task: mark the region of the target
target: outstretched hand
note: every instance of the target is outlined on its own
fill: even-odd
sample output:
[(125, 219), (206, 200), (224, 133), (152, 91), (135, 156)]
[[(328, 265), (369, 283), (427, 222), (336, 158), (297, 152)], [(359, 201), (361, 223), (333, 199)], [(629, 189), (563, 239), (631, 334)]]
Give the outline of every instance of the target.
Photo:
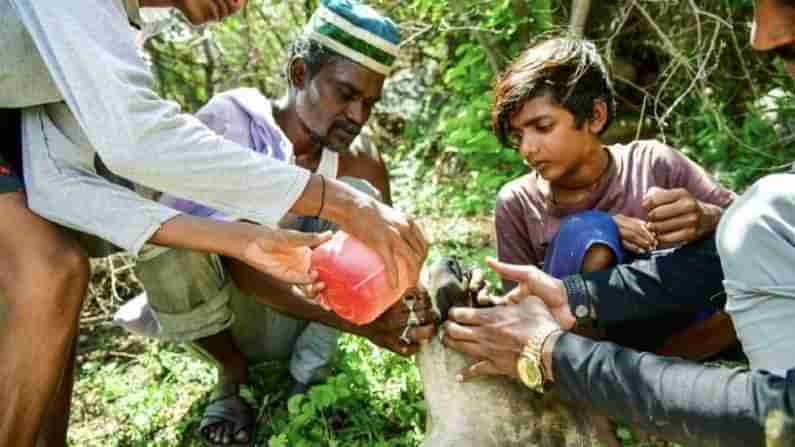
[(566, 293), (561, 280), (555, 278), (532, 265), (523, 266), (505, 263), (489, 257), (485, 259), (490, 268), (500, 275), (503, 279), (515, 282), (519, 285), (500, 300), (495, 300), (496, 304), (505, 303), (515, 303), (528, 296), (532, 295), (541, 299), (549, 309), (552, 314), (564, 329), (570, 329), (576, 324), (576, 319), (571, 311)]
[(318, 273), (310, 270), (311, 249), (329, 240), (332, 236), (331, 232), (319, 233), (307, 233), (290, 230), (277, 229), (259, 226), (257, 231), (244, 247), (240, 260), (256, 269), (284, 282), (291, 284), (310, 285), (310, 289), (315, 293), (322, 288), (322, 284), (316, 283)]
[(459, 372), (456, 380), (465, 381), (478, 376), (501, 375), (517, 378), (517, 360), (529, 339), (543, 340), (550, 334), (561, 327), (540, 298), (532, 296), (517, 297), (517, 302), (510, 302), (505, 305), (488, 308), (454, 308), (450, 310), (449, 319), (444, 326), (444, 343), (447, 347), (468, 355), (476, 360), (473, 365)]

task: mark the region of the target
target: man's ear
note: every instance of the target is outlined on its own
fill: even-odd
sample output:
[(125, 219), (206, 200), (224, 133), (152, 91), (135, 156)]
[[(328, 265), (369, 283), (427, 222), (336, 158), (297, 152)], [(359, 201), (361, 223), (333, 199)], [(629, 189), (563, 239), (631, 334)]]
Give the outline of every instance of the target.
[(590, 132), (596, 135), (601, 134), (608, 120), (608, 108), (606, 102), (598, 98), (594, 103), (591, 116), (588, 120), (588, 127)]
[(308, 79), (307, 66), (303, 59), (299, 57), (295, 57), (290, 62), (288, 69), (288, 75), (289, 77), (288, 82), (290, 86), (299, 89), (303, 89)]

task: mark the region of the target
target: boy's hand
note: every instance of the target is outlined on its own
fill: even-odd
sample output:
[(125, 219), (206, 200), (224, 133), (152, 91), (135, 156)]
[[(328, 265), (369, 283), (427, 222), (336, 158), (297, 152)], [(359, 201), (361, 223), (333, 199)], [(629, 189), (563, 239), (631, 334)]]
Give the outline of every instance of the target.
[(656, 249), (658, 244), (656, 236), (649, 228), (649, 224), (643, 220), (618, 214), (612, 217), (618, 226), (623, 247), (633, 253), (640, 254)]
[(714, 230), (717, 224), (721, 211), (720, 207), (702, 203), (692, 196), (687, 190), (680, 188), (668, 190), (654, 187), (648, 191), (641, 205), (646, 209), (649, 221), (649, 230), (655, 233), (661, 247), (670, 247), (679, 243), (697, 241)]

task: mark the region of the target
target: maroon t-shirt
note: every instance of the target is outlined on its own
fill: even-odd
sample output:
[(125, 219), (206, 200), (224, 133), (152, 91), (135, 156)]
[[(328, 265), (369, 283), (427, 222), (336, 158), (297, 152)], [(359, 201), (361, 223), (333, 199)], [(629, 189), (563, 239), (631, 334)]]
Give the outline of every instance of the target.
[(611, 158), (607, 171), (592, 194), (575, 206), (559, 207), (553, 204), (550, 198), (550, 184), (536, 172), (532, 172), (507, 184), (501, 189), (496, 203), (495, 220), (498, 259), (508, 263), (526, 265), (540, 265), (545, 256), (545, 247), (557, 233), (562, 219), (572, 214), (586, 210), (601, 210), (613, 215), (619, 214), (647, 220), (646, 213), (641, 204), (645, 195), (652, 186), (667, 189), (684, 188), (700, 201), (726, 208), (737, 197), (734, 193), (725, 189), (699, 166), (678, 151), (656, 140), (643, 140), (624, 145), (607, 146)]

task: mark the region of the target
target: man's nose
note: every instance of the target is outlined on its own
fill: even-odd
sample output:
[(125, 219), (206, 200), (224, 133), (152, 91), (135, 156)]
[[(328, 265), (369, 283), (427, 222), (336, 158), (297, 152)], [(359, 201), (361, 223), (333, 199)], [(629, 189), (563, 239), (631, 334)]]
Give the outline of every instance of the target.
[(351, 121), (355, 123), (360, 127), (365, 125), (369, 117), (370, 112), (370, 108), (361, 100), (349, 102), (346, 112), (346, 117)]

